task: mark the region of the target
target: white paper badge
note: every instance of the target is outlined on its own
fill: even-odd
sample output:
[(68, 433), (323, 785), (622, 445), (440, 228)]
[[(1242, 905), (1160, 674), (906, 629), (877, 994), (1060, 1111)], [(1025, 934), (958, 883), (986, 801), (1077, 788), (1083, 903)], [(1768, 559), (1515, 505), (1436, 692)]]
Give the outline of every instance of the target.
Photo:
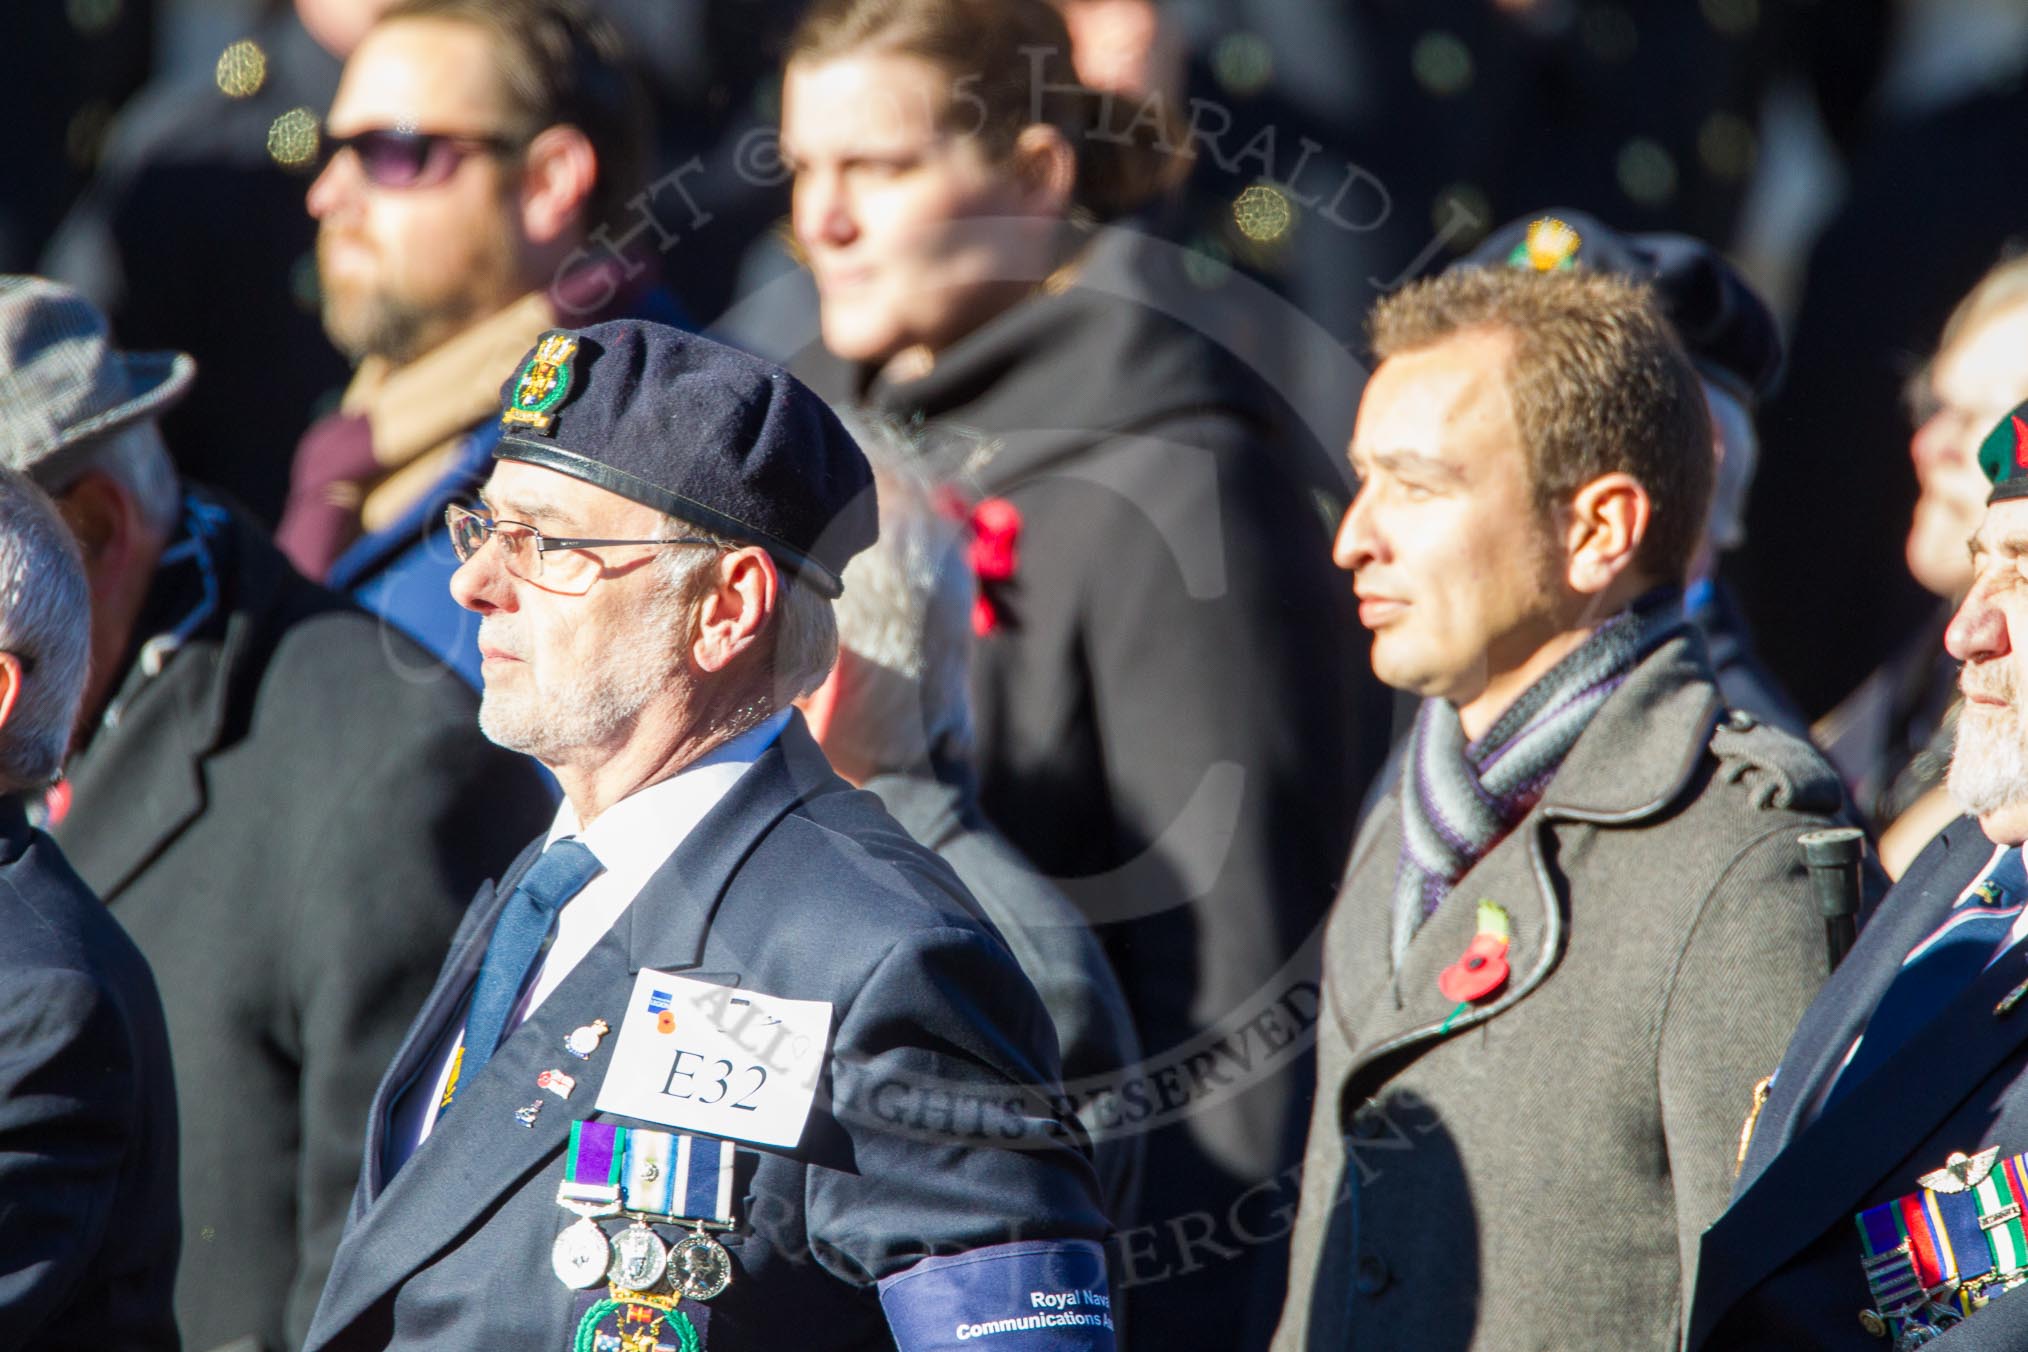
[(832, 1013), (830, 1002), (790, 1000), (646, 969), (639, 973), (595, 1105), (598, 1111), (652, 1121), (683, 1130), (791, 1148), (800, 1140), (825, 1060)]

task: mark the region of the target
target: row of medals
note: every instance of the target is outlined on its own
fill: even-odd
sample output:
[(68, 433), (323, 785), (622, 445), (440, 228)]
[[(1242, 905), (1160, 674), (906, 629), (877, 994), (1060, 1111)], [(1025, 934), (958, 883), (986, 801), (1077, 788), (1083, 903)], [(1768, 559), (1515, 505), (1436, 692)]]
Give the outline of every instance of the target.
[[(560, 1233), (552, 1246), (552, 1268), (559, 1280), (570, 1289), (585, 1289), (606, 1280), (619, 1292), (636, 1297), (654, 1297), (666, 1280), (671, 1295), (707, 1302), (726, 1290), (731, 1281), (731, 1256), (698, 1220), (692, 1232), (667, 1247), (647, 1222), (651, 1219), (673, 1222), (678, 1218), (625, 1211), (618, 1203), (596, 1204), (559, 1199), (559, 1205), (581, 1217)], [(599, 1221), (616, 1216), (631, 1219), (632, 1225), (610, 1237)]]

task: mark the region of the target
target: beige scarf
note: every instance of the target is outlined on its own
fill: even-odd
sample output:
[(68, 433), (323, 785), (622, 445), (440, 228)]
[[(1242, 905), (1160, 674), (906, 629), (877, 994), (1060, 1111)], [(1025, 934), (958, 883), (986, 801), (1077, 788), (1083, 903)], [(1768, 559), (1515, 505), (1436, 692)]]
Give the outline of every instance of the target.
[(540, 334), (558, 322), (547, 290), (533, 291), (399, 369), (391, 369), (385, 359), (370, 356), (360, 364), (341, 401), (341, 412), (367, 418), (374, 455), (383, 473), (369, 484), (334, 484), (333, 500), (355, 494), (362, 528), (370, 534), (394, 523), (436, 483), (461, 438), (499, 409), (499, 389)]

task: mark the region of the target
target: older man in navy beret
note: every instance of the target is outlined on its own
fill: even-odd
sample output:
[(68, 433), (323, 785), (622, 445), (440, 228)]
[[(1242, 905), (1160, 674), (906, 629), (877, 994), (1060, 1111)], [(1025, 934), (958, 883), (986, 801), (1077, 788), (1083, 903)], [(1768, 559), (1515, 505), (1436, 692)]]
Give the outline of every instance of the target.
[(354, 1213), (308, 1339), (309, 1348), (458, 1347), (551, 1349), (950, 1348), (980, 1336), (1029, 1352), (1112, 1347), (1102, 1212), (1085, 1137), (1056, 1092), (1057, 1052), (1040, 999), (948, 869), (831, 772), (792, 706), (832, 665), (843, 564), (875, 539), (878, 519), (866, 461), (826, 406), (779, 369), (653, 323), (626, 322), (545, 334), (505, 389), (496, 464), (475, 506), (450, 509), (455, 598), (481, 617), (485, 732), (551, 767), (567, 795), (554, 824), (470, 910), (433, 993), (376, 1093)]

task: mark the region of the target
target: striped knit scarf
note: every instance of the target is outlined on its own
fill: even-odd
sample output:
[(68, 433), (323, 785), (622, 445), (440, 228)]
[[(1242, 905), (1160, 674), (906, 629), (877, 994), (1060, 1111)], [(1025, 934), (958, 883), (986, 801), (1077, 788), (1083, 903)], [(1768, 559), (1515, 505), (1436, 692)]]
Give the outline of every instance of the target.
[(1391, 952), (1397, 969), (1413, 936), (1467, 871), (1502, 839), (1532, 808), (1589, 721), (1642, 658), (1682, 628), (1681, 592), (1672, 588), (1650, 593), (1600, 626), (1587, 640), (1528, 688), (1479, 741), (1467, 745), (1456, 706), (1443, 699), (1424, 700), (1404, 758), (1401, 791), (1403, 841), (1394, 902)]

